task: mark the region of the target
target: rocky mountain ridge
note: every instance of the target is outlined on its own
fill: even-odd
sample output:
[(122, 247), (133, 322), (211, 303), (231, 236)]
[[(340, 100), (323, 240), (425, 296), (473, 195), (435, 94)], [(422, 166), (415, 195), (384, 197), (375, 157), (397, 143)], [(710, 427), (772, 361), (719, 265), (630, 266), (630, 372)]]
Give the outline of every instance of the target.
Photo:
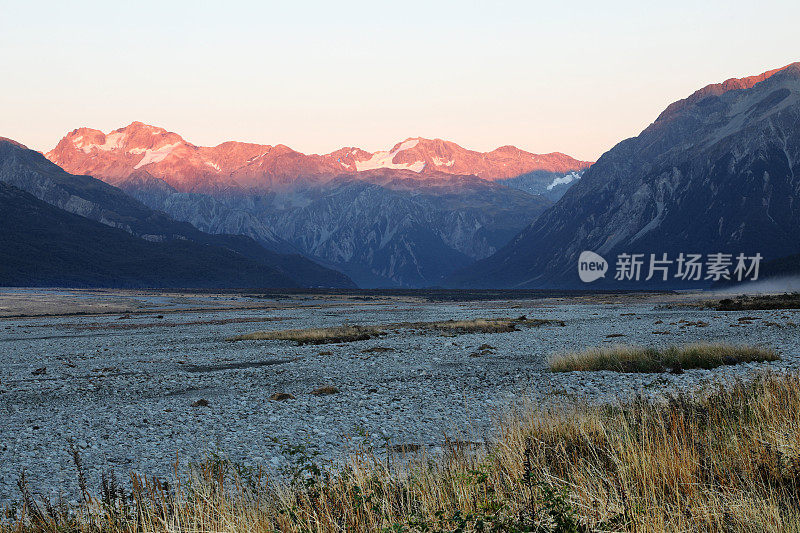
[[(669, 106), (641, 135), (623, 141), (602, 156), (564, 196), (496, 254), (455, 274), (448, 282), (455, 286), (531, 287), (573, 287), (622, 286), (613, 279), (614, 260), (619, 253), (663, 254), (698, 253), (760, 254), (767, 260), (800, 253), (800, 127), (800, 62), (756, 76), (710, 85)], [(612, 274), (588, 286), (578, 281), (577, 258), (585, 250), (597, 252), (609, 261)], [(681, 280), (671, 278), (663, 287), (681, 286)], [(704, 278), (694, 285), (711, 284)]]
[[(0, 180), (59, 209), (120, 230), (145, 241), (164, 243), (175, 242), (190, 242), (202, 247), (220, 248), (220, 262), (228, 254), (231, 261), (247, 260), (274, 274), (275, 283), (289, 283), (293, 287), (321, 286), (340, 287), (354, 287), (353, 283), (344, 275), (321, 266), (297, 254), (282, 254), (269, 250), (247, 236), (235, 234), (207, 234), (188, 223), (174, 220), (161, 211), (151, 209), (113, 186), (92, 177), (69, 174), (40, 154), (12, 141), (0, 139)], [(232, 275), (227, 286), (237, 286), (237, 277)]]
[(346, 147), (325, 155), (303, 154), (284, 145), (264, 145), (231, 141), (212, 147), (197, 146), (188, 142), (177, 134), (155, 126), (134, 122), (129, 125), (106, 134), (98, 130), (85, 127), (70, 131), (46, 157), (71, 173), (91, 175), (112, 183), (129, 178), (141, 169), (161, 179), (180, 192), (207, 192), (217, 187), (237, 187), (264, 190), (273, 190), (291, 186), (299, 182), (325, 182), (345, 174), (353, 175), (379, 169), (411, 171), (420, 175), (474, 175), (487, 180), (502, 180), (537, 171), (561, 175), (587, 168), (591, 163), (577, 160), (562, 153), (534, 154), (507, 145), (485, 153), (466, 149), (452, 142), (439, 139), (409, 138), (393, 146), (390, 150), (371, 153), (356, 147)]

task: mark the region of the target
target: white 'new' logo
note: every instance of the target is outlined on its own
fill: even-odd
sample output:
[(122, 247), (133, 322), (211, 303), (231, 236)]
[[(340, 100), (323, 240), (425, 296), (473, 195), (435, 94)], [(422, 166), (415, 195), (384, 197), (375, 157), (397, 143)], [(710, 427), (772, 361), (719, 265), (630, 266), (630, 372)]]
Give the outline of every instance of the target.
[(582, 281), (587, 283), (592, 282), (604, 276), (608, 269), (608, 265), (605, 259), (601, 256), (591, 251), (584, 251), (579, 255), (578, 268), (578, 273), (581, 280)]

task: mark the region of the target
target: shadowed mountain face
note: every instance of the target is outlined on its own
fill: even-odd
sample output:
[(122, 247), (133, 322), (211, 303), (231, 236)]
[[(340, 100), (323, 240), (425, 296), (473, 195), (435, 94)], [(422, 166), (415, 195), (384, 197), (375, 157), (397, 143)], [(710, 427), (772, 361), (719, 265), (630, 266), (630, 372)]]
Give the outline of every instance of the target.
[(525, 223), (543, 211), (550, 203), (547, 199), (473, 177), (444, 175), (424, 180), (409, 171), (378, 171), (357, 177), (345, 175), (324, 183), (310, 184), (267, 194), (258, 194), (232, 190), (215, 194), (179, 193), (158, 180), (133, 179), (119, 184), (125, 191), (144, 203), (167, 211), (174, 216), (187, 219), (202, 229), (216, 230), (215, 222), (224, 216), (244, 222), (237, 230), (251, 236), (249, 221), (255, 220), (304, 253), (344, 272), (363, 287), (416, 287), (436, 285), (457, 268), (491, 254), (515, 235)]
[[(259, 277), (243, 276), (239, 282), (234, 274), (224, 285), (234, 287), (240, 282), (250, 286), (255, 279), (261, 280), (269, 286), (284, 286), (301, 287), (311, 286), (352, 287), (352, 282), (340, 273), (323, 267), (299, 255), (280, 254), (266, 249), (250, 238), (239, 235), (212, 235), (202, 232), (186, 222), (177, 222), (163, 213), (149, 208), (117, 188), (88, 176), (77, 176), (68, 173), (39, 154), (7, 139), (0, 139), (0, 181), (16, 187), (57, 208), (124, 231), (140, 240), (165, 243), (183, 241), (182, 249), (209, 247), (219, 248), (216, 260), (224, 263), (219, 267), (224, 269), (225, 254), (235, 263), (245, 259), (264, 268), (264, 273)], [(185, 286), (205, 286), (213, 281), (198, 278)], [(276, 242), (288, 249), (290, 245), (276, 238)], [(234, 269), (228, 264), (227, 272), (233, 273)], [(212, 286), (218, 286), (219, 279)]]
[(123, 287), (128, 288), (157, 287), (185, 288), (256, 287), (278, 287), (295, 286), (297, 282), (278, 271), (222, 247), (197, 244), (191, 241), (172, 240), (164, 242), (150, 242), (84, 217), (72, 214), (40, 200), (15, 187), (0, 181), (0, 286), (15, 286)]
[(452, 271), (496, 251), (565, 191), (572, 178), (564, 180), (590, 165), (559, 153), (536, 155), (508, 145), (483, 154), (440, 139), (411, 138), (396, 144), (390, 150), (371, 153), (357, 148), (344, 148), (325, 155), (306, 155), (281, 145), (274, 146), (229, 142), (213, 147), (198, 147), (161, 128), (136, 123), (107, 134), (83, 127), (70, 133), (46, 156), (71, 171), (87, 173), (118, 186), (145, 204), (210, 233), (246, 234), (273, 251), (295, 250), (342, 271), (364, 287), (425, 286), (439, 284)]
[(553, 202), (558, 201), (566, 192), (571, 186), (581, 178), (585, 171), (579, 170), (566, 173), (559, 173), (557, 174), (545, 171), (536, 171), (524, 174), (511, 178), (499, 180), (503, 185), (526, 192), (533, 195), (540, 195)]
[[(449, 284), (457, 286), (518, 287), (582, 287), (577, 275), (577, 257), (587, 249), (603, 255), (611, 264), (613, 278), (613, 263), (618, 253), (729, 253), (762, 254), (765, 260), (800, 253), (800, 66), (796, 64), (758, 76), (709, 86), (668, 107), (657, 120), (637, 137), (623, 141), (601, 157), (562, 198), (496, 254), (451, 276)], [(602, 279), (591, 287), (602, 286)]]

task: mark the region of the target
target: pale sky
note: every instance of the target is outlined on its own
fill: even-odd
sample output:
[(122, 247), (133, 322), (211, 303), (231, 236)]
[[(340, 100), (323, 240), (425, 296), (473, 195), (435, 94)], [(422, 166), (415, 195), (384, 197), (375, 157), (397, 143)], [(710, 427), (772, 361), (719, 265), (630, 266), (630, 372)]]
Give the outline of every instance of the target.
[(797, 36), (800, 1), (558, 1), (457, 2), (404, 0), (399, 2), (306, 1), (258, 2), (218, 1), (59, 2), (0, 0), (0, 134), (42, 151), (50, 150), (67, 131), (84, 126), (108, 131), (138, 120), (173, 130), (197, 145), (214, 145), (227, 140), (287, 145), (306, 153), (326, 153), (343, 146), (358, 146), (371, 151), (386, 149), (409, 136), (440, 137), (483, 152), (508, 143), (536, 153), (559, 151), (591, 161), (622, 139), (639, 134), (668, 104), (707, 84), (757, 73), (800, 60), (800, 41)]

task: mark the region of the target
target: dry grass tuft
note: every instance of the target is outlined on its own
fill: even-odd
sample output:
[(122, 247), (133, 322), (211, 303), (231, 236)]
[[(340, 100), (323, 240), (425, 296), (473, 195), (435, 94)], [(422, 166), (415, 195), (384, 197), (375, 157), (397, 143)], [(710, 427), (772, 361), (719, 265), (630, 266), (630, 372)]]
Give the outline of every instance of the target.
[(381, 458), (366, 450), (356, 454), (346, 465), (335, 470), (318, 462), (313, 452), (301, 446), (283, 446), (283, 454), (291, 461), (279, 480), (215, 456), (196, 466), (191, 476), (173, 487), (151, 478), (133, 477), (130, 492), (105, 479), (100, 495), (70, 509), (37, 503), (23, 477), (20, 483), (23, 505), (10, 515), (0, 529), (18, 532), (67, 531), (151, 532), (172, 531), (324, 532), (505, 531), (637, 531), (783, 532), (800, 530), (800, 376), (772, 374), (744, 383), (707, 390), (695, 397), (680, 395), (656, 404), (638, 400), (615, 407), (592, 407), (584, 404), (549, 408), (529, 406), (508, 413), (499, 424), (497, 443), (480, 446), (447, 445), (443, 456), (436, 458), (408, 454), (415, 445), (396, 445), (397, 455)]
[(282, 401), (291, 400), (295, 399), (295, 396), (289, 393), (282, 392), (278, 392), (273, 394), (268, 398), (272, 401)]
[(559, 353), (550, 357), (549, 362), (550, 369), (555, 372), (610, 370), (620, 372), (641, 372), (646, 373), (665, 372), (669, 370), (678, 371), (694, 368), (711, 369), (719, 366), (750, 362), (776, 361), (781, 358), (774, 350), (756, 346), (733, 345), (721, 343), (698, 343), (681, 346), (671, 346), (663, 349), (624, 345), (592, 348), (578, 352)]
[(310, 394), (317, 396), (323, 396), (327, 395), (336, 394), (340, 392), (338, 388), (334, 386), (324, 386), (313, 390)]
[(300, 344), (319, 344), (349, 342), (364, 340), (383, 335), (386, 331), (374, 326), (345, 326), (325, 328), (296, 329), (269, 331), (261, 331), (237, 336), (227, 339), (231, 341), (252, 340), (281, 340), (294, 341)]
[(412, 323), (408, 326), (415, 328), (428, 329), (437, 330), (446, 333), (462, 334), (467, 333), (497, 333), (517, 331), (519, 327), (539, 327), (545, 325), (552, 325), (565, 326), (564, 322), (560, 320), (540, 319), (529, 319), (523, 316), (519, 318), (504, 318), (486, 319), (482, 318), (467, 320), (455, 320), (421, 323)]
[[(231, 337), (228, 341), (257, 340), (283, 340), (294, 341), (300, 344), (319, 344), (361, 341), (384, 335), (389, 330), (399, 330), (434, 331), (447, 335), (454, 335), (470, 333), (498, 333), (516, 331), (521, 327), (537, 327), (545, 325), (565, 326), (564, 321), (547, 319), (529, 319), (523, 316), (518, 318), (504, 318), (437, 321), (431, 322), (409, 322), (395, 323), (377, 326), (365, 326), (351, 325), (339, 327), (262, 331)], [(363, 351), (365, 353), (382, 351), (381, 347)]]

